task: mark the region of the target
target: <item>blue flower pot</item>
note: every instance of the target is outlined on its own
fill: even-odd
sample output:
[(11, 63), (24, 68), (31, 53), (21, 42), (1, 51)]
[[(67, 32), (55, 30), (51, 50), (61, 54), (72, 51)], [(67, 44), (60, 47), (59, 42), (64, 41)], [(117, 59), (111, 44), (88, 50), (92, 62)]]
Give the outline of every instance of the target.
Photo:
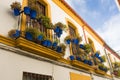
[(57, 47), (57, 44), (59, 43), (55, 42), (51, 45), (54, 47)]
[(62, 37), (60, 36), (62, 35), (58, 33), (56, 34), (58, 38)]
[(88, 61), (88, 64), (91, 66), (94, 64), (90, 61)]
[(103, 62), (102, 58), (100, 57), (97, 58), (102, 62)]
[(20, 14), (20, 10), (15, 8), (14, 10), (14, 14), (15, 16), (19, 16)]
[(13, 34), (13, 37), (16, 38), (20, 37), (20, 31), (18, 30), (17, 29), (15, 34)]
[(77, 45), (79, 43), (78, 39), (73, 39), (73, 43)]
[(43, 41), (43, 36), (41, 35), (40, 34), (37, 38), (37, 40), (41, 41), (42, 39)]
[(66, 44), (70, 44), (71, 40), (69, 38), (67, 41), (66, 39)]
[(85, 49), (84, 45), (82, 43), (81, 45), (80, 43), (79, 48), (84, 49)]
[(32, 40), (31, 41), (33, 40), (33, 37), (31, 33), (30, 32), (26, 32), (25, 34), (25, 38), (28, 40)]
[(56, 50), (58, 52), (62, 52), (62, 49), (59, 45)]
[(58, 27), (57, 26), (54, 30), (55, 33), (59, 33), (60, 28)]
[(47, 40), (47, 47), (51, 47), (52, 46), (52, 42), (49, 40)]
[(30, 13), (30, 8), (28, 7), (24, 7), (24, 14), (29, 15)]
[(99, 57), (99, 54), (97, 53), (95, 53), (95, 57)]
[(62, 34), (63, 33), (62, 29), (59, 29), (59, 34)]
[(88, 64), (88, 60), (86, 60), (82, 61), (86, 64)]
[(31, 19), (35, 19), (37, 15), (37, 12), (35, 10), (31, 10), (30, 13), (30, 17)]
[(43, 40), (45, 41), (42, 41), (42, 45), (45, 46), (47, 46), (47, 40)]
[(76, 55), (76, 60), (81, 61), (81, 58), (77, 56)]
[(68, 57), (71, 59), (69, 60), (75, 60), (74, 56), (72, 55)]

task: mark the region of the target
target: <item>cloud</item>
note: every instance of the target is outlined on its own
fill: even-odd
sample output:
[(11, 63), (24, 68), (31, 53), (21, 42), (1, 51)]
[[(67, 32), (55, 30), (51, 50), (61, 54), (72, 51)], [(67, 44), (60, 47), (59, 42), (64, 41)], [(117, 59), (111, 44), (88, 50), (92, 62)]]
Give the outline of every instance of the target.
[(105, 40), (108, 45), (116, 51), (120, 50), (120, 35), (119, 37), (120, 33), (120, 21), (119, 23), (120, 19), (120, 14), (116, 14), (118, 15), (113, 16), (107, 21), (99, 28), (98, 29), (97, 31), (100, 36)]

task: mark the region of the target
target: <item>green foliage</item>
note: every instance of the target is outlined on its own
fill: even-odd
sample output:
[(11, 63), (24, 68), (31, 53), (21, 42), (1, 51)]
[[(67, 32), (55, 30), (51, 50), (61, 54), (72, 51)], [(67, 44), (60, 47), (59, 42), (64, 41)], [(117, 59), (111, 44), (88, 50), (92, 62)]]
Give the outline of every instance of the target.
[(91, 45), (89, 44), (85, 44), (84, 46), (85, 48), (85, 52), (89, 54), (91, 51)]
[(114, 62), (113, 64), (114, 68), (120, 67), (120, 62)]
[(78, 35), (76, 37), (80, 43), (82, 41), (82, 37)]
[(59, 43), (59, 40), (57, 39), (55, 39), (54, 42)]
[(66, 47), (65, 44), (61, 43), (59, 45), (62, 49), (62, 54), (65, 55), (65, 51)]
[(71, 39), (70, 35), (69, 35), (65, 37), (64, 41), (66, 42), (66, 40), (71, 40)]
[(41, 22), (43, 25), (45, 27), (49, 29), (53, 29), (53, 25), (50, 20), (51, 19), (46, 16), (41, 16), (40, 19), (41, 17)]
[(21, 10), (21, 6), (20, 2), (14, 1), (16, 2), (14, 2), (10, 5), (12, 10), (16, 8), (17, 9)]
[(104, 63), (105, 61), (106, 63), (106, 58), (104, 54), (102, 57), (101, 55), (101, 57)]
[(63, 30), (66, 28), (66, 25), (60, 22), (56, 23), (54, 26), (54, 28), (59, 27)]
[(34, 39), (36, 39), (39, 33), (39, 30), (36, 28), (30, 27), (25, 29), (27, 30), (24, 32), (30, 32), (32, 35)]
[(16, 29), (13, 29), (8, 32), (9, 37), (14, 38), (13, 35), (14, 34), (16, 33)]

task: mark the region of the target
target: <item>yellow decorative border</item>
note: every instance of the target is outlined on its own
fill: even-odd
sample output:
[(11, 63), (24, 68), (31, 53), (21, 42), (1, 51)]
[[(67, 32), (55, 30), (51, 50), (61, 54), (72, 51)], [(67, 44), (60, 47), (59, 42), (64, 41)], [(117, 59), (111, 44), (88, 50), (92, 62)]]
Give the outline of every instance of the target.
[(106, 74), (104, 71), (100, 70), (95, 70), (95, 72), (99, 74), (104, 75)]
[(9, 46), (15, 47), (15, 40), (9, 38), (3, 37), (5, 36), (0, 35), (0, 43), (2, 43)]
[(16, 41), (16, 46), (23, 50), (36, 54), (41, 56), (46, 57), (51, 59), (56, 60), (60, 58), (61, 58), (62, 55), (59, 53), (58, 53), (55, 51), (45, 47), (35, 43), (31, 41), (29, 41), (25, 39), (20, 37), (20, 39), (19, 37)]
[(81, 69), (84, 69), (89, 71), (89, 72), (93, 71), (94, 73), (94, 69), (90, 66), (86, 64), (85, 64), (82, 62), (76, 60), (72, 60), (74, 61), (71, 61), (71, 65), (72, 65)]

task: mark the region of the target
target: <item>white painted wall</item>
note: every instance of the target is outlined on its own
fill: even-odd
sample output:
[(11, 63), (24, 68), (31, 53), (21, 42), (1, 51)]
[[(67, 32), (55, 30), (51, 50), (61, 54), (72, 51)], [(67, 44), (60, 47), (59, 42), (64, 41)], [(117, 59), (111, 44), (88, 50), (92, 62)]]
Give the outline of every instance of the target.
[(111, 80), (106, 78), (105, 78), (94, 75), (93, 76), (93, 80)]
[(16, 29), (18, 26), (18, 17), (14, 16), (10, 6), (12, 3), (12, 2), (17, 1), (21, 2), (22, 4), (22, 0), (0, 0), (0, 7), (1, 5), (0, 10), (0, 22), (1, 20), (0, 25), (0, 34), (6, 36), (7, 36), (9, 30), (10, 31), (12, 29)]
[(55, 65), (51, 63), (46, 62), (35, 59), (32, 59), (32, 58), (21, 55), (8, 51), (1, 49), (0, 50), (0, 80), (22, 80), (23, 72), (23, 71), (28, 72), (40, 74), (50, 75), (54, 77), (54, 80), (70, 80), (70, 72), (72, 72), (86, 75), (89, 76), (87, 75), (91, 76), (89, 74), (85, 73), (75, 70), (67, 68), (60, 66)]

